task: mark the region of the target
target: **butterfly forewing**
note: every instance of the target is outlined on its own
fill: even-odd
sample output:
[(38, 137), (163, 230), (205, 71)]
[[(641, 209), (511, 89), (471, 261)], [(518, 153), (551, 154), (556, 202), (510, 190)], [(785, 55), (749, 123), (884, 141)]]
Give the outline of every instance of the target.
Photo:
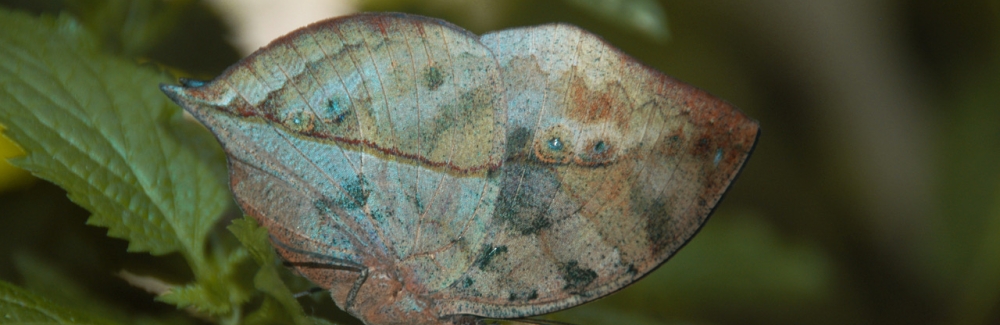
[[(242, 209), (268, 227), (279, 250), (294, 263), (348, 261), (353, 265), (390, 265), (431, 292), (449, 286), (475, 258), (470, 247), (479, 245), (497, 193), (496, 180), (484, 176), (502, 164), (506, 102), (496, 62), (475, 36), (440, 21), (399, 15), (363, 15), (319, 23), (285, 36), (232, 67), (214, 81), (197, 88), (165, 87), (165, 91), (210, 128), (222, 142), (230, 160), (232, 188)], [(345, 268), (309, 269), (302, 272), (321, 285), (347, 288), (352, 283), (323, 283), (343, 280), (329, 274)], [(347, 289), (333, 293), (345, 298)]]

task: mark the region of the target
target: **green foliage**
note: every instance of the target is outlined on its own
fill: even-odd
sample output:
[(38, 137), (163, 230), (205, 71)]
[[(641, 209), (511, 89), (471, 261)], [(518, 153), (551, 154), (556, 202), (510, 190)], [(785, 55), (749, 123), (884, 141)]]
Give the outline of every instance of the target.
[(666, 13), (660, 4), (654, 0), (565, 0), (570, 4), (579, 7), (616, 24), (637, 30), (658, 40), (666, 40), (669, 36), (669, 31)]
[[(11, 159), (14, 164), (65, 188), (71, 200), (93, 213), (87, 224), (108, 228), (108, 235), (127, 240), (129, 251), (161, 255), (178, 252), (187, 262), (196, 281), (171, 288), (156, 299), (228, 322), (238, 322), (243, 316), (242, 307), (256, 295), (255, 286), (269, 288), (267, 299), (279, 299), (281, 306), (297, 305), (287, 288), (282, 291), (273, 290), (282, 285), (273, 264), (268, 266), (266, 275), (253, 276), (256, 265), (246, 249), (216, 239), (208, 246), (216, 224), (231, 202), (226, 184), (222, 155), (208, 132), (183, 116), (179, 108), (168, 102), (157, 86), (172, 79), (151, 69), (102, 52), (95, 37), (68, 16), (35, 18), (25, 14), (0, 11), (0, 38), (0, 121), (7, 127), (5, 134), (22, 146), (27, 156)], [(267, 239), (258, 237), (257, 255)], [(305, 320), (298, 306), (297, 319)]]
[(249, 316), (247, 322), (265, 324), (278, 321), (282, 319), (267, 319), (276, 315), (289, 315), (297, 325), (303, 325), (311, 323), (306, 317), (301, 306), (292, 296), (292, 292), (281, 279), (278, 271), (277, 256), (269, 243), (268, 236), (266, 229), (259, 227), (253, 219), (247, 217), (243, 219), (235, 220), (227, 227), (248, 250), (260, 267), (253, 279), (255, 288), (266, 294), (263, 307), (260, 308), (259, 313)]
[(85, 310), (92, 314), (101, 316), (124, 324), (129, 322), (128, 317), (121, 312), (105, 304), (98, 300), (92, 299), (92, 293), (86, 290), (49, 263), (31, 255), (21, 253), (16, 255), (14, 261), (23, 278), (23, 287), (50, 300), (52, 304), (76, 310)]
[(79, 311), (73, 310), (56, 305), (43, 298), (26, 291), (6, 282), (0, 281), (0, 311), (4, 312), (0, 320), (0, 324), (50, 323), (57, 324), (116, 324), (106, 320), (98, 318)]
[(211, 77), (222, 68), (239, 59), (240, 55), (226, 42), (229, 36), (222, 22), (208, 6), (205, 1), (195, 0), (76, 0), (72, 1), (56, 0), (0, 0), (0, 6), (10, 6), (37, 13), (58, 15), (69, 14), (94, 36), (103, 51), (126, 57), (159, 62), (183, 70), (183, 73), (205, 78)]
[(250, 299), (253, 292), (248, 285), (250, 283), (247, 278), (249, 262), (249, 257), (246, 249), (238, 248), (224, 256), (216, 256), (218, 263), (209, 264), (198, 282), (174, 288), (156, 299), (173, 304), (179, 307), (193, 307), (199, 311), (214, 315), (223, 315), (234, 314), (234, 309), (238, 310), (241, 304), (245, 303)]
[(76, 15), (82, 24), (88, 27), (103, 42), (102, 47), (116, 53), (132, 56), (144, 54), (162, 40), (171, 30), (174, 24), (180, 23), (180, 16), (184, 13), (182, 9), (192, 1), (188, 0), (178, 1), (151, 1), (147, 0), (135, 1), (82, 0), (66, 3)]
[[(67, 189), (72, 200), (94, 213), (89, 223), (109, 228), (109, 235), (129, 240), (132, 252), (148, 252), (157, 255), (180, 251), (195, 265), (208, 263), (203, 252), (206, 235), (228, 204), (228, 196), (224, 182), (198, 153), (184, 145), (170, 130), (173, 125), (185, 122), (179, 110), (171, 105), (154, 85), (170, 80), (148, 69), (144, 69), (124, 60), (103, 56), (94, 47), (94, 39), (68, 17), (57, 19), (37, 19), (21, 14), (2, 12), (0, 28), (17, 32), (0, 34), (0, 82), (3, 86), (0, 98), (4, 105), (0, 118), (7, 127), (6, 135), (20, 144), (28, 155), (12, 160), (15, 164)], [(191, 132), (185, 137), (210, 137), (206, 132)]]

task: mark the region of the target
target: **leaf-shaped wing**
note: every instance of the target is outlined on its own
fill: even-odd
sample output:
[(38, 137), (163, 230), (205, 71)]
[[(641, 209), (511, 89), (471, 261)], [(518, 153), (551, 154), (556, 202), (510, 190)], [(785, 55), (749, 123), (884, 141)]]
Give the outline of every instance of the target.
[(668, 259), (698, 231), (746, 161), (756, 140), (759, 125), (726, 102), (636, 62), (595, 36), (574, 26), (551, 25), (490, 33), (481, 38), (499, 59), (510, 99), (506, 160), (500, 172), (501, 190), (490, 228), (498, 231), (481, 250), (479, 261), (451, 289), (441, 293), (445, 313), (482, 315), (490, 317), (520, 317), (562, 309), (607, 295), (642, 277)]
[[(342, 305), (360, 268), (382, 266), (401, 270), (401, 276), (432, 291), (449, 287), (475, 259), (498, 191), (498, 178), (486, 176), (501, 166), (504, 147), (505, 103), (497, 62), (476, 36), (442, 21), (403, 15), (357, 15), (314, 24), (285, 36), (238, 63), (210, 83), (191, 87), (163, 86), (164, 91), (215, 132), (230, 158), (231, 186), (242, 208), (268, 228), (279, 251), (317, 284), (334, 287), (334, 297)], [(354, 274), (306, 267), (317, 264), (352, 270)]]

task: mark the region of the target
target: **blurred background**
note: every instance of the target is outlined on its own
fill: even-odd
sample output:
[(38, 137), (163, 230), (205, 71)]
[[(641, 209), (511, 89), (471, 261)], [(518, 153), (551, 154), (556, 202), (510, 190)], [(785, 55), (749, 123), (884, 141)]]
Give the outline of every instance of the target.
[[(763, 0), (755, 1), (551, 0), (427, 0), (293, 1), (179, 0), (0, 0), (0, 7), (49, 15), (70, 14), (101, 38), (107, 51), (206, 80), (274, 37), (317, 20), (358, 11), (401, 11), (442, 18), (477, 33), (518, 26), (565, 21), (590, 30), (647, 64), (729, 101), (762, 123), (762, 137), (747, 167), (707, 225), (679, 254), (643, 280), (607, 298), (551, 316), (555, 319), (582, 324), (1000, 324), (1000, 0)], [(88, 213), (68, 201), (63, 190), (0, 161), (0, 279), (38, 290), (58, 292), (67, 297), (93, 297), (142, 317), (188, 317), (115, 276), (121, 270), (151, 273), (180, 282), (190, 276), (180, 257), (127, 253), (124, 241), (105, 237), (105, 229), (85, 225)], [(327, 314), (337, 322), (352, 323), (331, 304), (306, 307), (308, 313)], [(0, 156), (18, 156), (18, 147), (0, 138)]]

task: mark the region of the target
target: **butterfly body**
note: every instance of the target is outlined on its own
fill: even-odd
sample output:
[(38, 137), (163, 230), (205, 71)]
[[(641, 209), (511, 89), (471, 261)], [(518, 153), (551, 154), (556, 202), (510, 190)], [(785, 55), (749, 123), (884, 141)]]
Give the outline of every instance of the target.
[(443, 21), (401, 14), (362, 14), (316, 23), (274, 41), (208, 83), (162, 87), (167, 94), (213, 131), (229, 156), (231, 188), (241, 208), (269, 230), (275, 249), (303, 275), (330, 291), (338, 305), (369, 324), (473, 324), (480, 318), (517, 318), (559, 310), (607, 295), (633, 282), (662, 264), (699, 229), (749, 156), (758, 134), (757, 124), (729, 104), (638, 63), (590, 33), (569, 25), (550, 25), (502, 31), (479, 37)]

